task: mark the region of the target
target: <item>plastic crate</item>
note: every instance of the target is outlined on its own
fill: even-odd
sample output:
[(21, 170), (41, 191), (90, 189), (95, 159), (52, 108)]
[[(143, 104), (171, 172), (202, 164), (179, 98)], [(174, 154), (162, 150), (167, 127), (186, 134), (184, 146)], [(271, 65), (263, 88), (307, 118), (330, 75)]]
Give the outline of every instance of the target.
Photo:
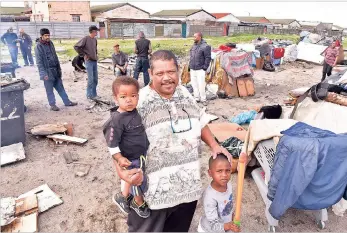
[(253, 152), (254, 155), (257, 159), (263, 169), (265, 173), (265, 180), (268, 181), (270, 180), (271, 171), (274, 163), (274, 161), (276, 150), (275, 144), (273, 140), (274, 139), (270, 139), (259, 142), (256, 148)]

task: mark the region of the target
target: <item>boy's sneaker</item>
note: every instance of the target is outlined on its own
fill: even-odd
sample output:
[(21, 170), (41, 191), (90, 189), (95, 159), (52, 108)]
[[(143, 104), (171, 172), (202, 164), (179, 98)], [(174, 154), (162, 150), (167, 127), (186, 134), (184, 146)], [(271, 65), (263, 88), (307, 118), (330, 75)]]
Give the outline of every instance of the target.
[(130, 204), (130, 208), (134, 210), (140, 217), (144, 218), (148, 218), (150, 216), (150, 212), (151, 213), (149, 208), (146, 202), (145, 202), (140, 206), (137, 205), (133, 199)]
[(128, 214), (130, 211), (130, 203), (133, 198), (134, 197), (130, 194), (126, 199), (121, 193), (116, 193), (112, 198), (112, 200), (117, 206), (124, 214)]

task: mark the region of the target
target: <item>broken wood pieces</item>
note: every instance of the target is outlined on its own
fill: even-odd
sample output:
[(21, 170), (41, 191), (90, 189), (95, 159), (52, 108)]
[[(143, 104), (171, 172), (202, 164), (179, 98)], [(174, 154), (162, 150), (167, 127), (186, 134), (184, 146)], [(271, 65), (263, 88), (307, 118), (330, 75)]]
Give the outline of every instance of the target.
[(26, 158), (23, 145), (22, 143), (16, 143), (18, 144), (14, 144), (7, 146), (1, 147), (1, 152), (0, 156), (1, 166), (8, 164), (25, 159)]
[(38, 214), (63, 203), (60, 197), (53, 192), (46, 183), (24, 194), (20, 195), (17, 199), (12, 197), (6, 198), (1, 198), (1, 232), (38, 232)]
[(16, 201), (15, 216), (17, 217), (23, 215), (28, 215), (33, 213), (38, 212), (38, 202), (37, 195), (35, 194), (29, 196), (17, 199)]
[(6, 198), (1, 198), (1, 203), (0, 201), (1, 206), (0, 219), (1, 226), (4, 226), (9, 224), (15, 219), (14, 214), (15, 216), (15, 208), (16, 202), (14, 197), (4, 197)]
[[(38, 203), (37, 196), (38, 195), (34, 194), (23, 198), (15, 199), (10, 197), (12, 203), (5, 201), (5, 205), (9, 205), (6, 207), (2, 205), (1, 207), (2, 223), (1, 222), (2, 228), (2, 232), (37, 232), (38, 230), (37, 217), (38, 219)], [(6, 212), (4, 217), (3, 215), (4, 209)], [(4, 198), (8, 200), (9, 198)], [(11, 212), (6, 211), (10, 210)], [(14, 209), (14, 211), (11, 210)], [(14, 201), (14, 206), (13, 204)]]
[(18, 199), (30, 196), (34, 194), (37, 194), (38, 208), (39, 213), (41, 213), (49, 209), (58, 205), (62, 204), (63, 202), (59, 196), (51, 190), (47, 184), (44, 184), (26, 193), (19, 196)]
[(63, 124), (47, 124), (43, 125), (40, 125), (36, 126), (30, 130), (31, 134), (39, 136), (45, 136), (54, 134), (59, 133), (64, 133), (67, 131), (66, 126), (65, 128)]
[(79, 144), (83, 144), (87, 142), (88, 140), (86, 139), (74, 137), (69, 136), (60, 134), (55, 134), (53, 135), (48, 135), (47, 138), (53, 139), (56, 143), (56, 144), (64, 142)]
[(38, 213), (36, 212), (29, 215), (20, 217), (15, 219), (11, 224), (5, 226), (1, 229), (3, 233), (4, 232), (37, 232), (38, 230)]

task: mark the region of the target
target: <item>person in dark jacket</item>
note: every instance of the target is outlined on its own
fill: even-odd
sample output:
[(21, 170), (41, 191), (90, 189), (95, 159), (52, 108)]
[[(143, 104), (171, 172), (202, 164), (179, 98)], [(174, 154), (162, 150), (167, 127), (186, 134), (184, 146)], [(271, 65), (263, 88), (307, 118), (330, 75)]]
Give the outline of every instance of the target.
[(191, 81), (194, 93), (194, 96), (197, 102), (202, 102), (204, 106), (207, 106), (206, 95), (206, 90), (205, 92), (206, 85), (205, 78), (207, 69), (208, 69), (211, 59), (211, 48), (202, 38), (202, 33), (199, 32), (194, 34), (194, 44), (190, 51), (190, 60), (189, 65)]
[(20, 42), (20, 47), (23, 58), (25, 65), (23, 66), (28, 66), (29, 64), (29, 62), (32, 67), (34, 64), (32, 53), (32, 41), (31, 37), (27, 34), (25, 33), (23, 28), (22, 28), (18, 31), (20, 32), (19, 36)]
[(135, 41), (135, 47), (134, 51), (137, 55), (137, 58), (134, 73), (134, 78), (138, 80), (139, 74), (142, 70), (143, 73), (145, 86), (149, 84), (150, 80), (148, 69), (150, 68), (148, 55), (149, 56), (152, 52), (151, 43), (151, 41), (145, 38), (145, 34), (141, 31), (140, 31), (138, 36), (138, 40)]
[(18, 54), (18, 48), (17, 46), (18, 38), (17, 34), (13, 32), (13, 28), (11, 27), (10, 27), (5, 34), (1, 37), (1, 41), (8, 47), (11, 57), (13, 67), (18, 68), (19, 68), (17, 60)]
[(80, 72), (81, 72), (85, 73), (86, 71), (86, 69), (83, 64), (84, 62), (84, 57), (80, 55), (77, 55), (72, 61), (72, 65), (75, 69), (75, 71)]
[(99, 29), (95, 26), (94, 25), (89, 27), (89, 32), (90, 34), (86, 36), (79, 41), (75, 44), (74, 48), (78, 54), (82, 54), (84, 57), (86, 67), (88, 76), (87, 92), (86, 94), (87, 98), (91, 100), (100, 98), (97, 94), (98, 75), (97, 64), (98, 57), (97, 54), (97, 39), (96, 39)]
[(36, 61), (40, 77), (40, 79), (44, 81), (44, 85), (46, 90), (48, 101), (52, 111), (58, 111), (60, 110), (56, 105), (55, 95), (54, 94), (53, 89), (57, 89), (56, 90), (64, 102), (65, 106), (74, 106), (78, 104), (71, 101), (65, 91), (62, 80), (62, 73), (61, 68), (58, 57), (56, 53), (55, 48), (50, 38), (50, 32), (47, 28), (43, 28), (39, 31), (41, 36), (36, 45), (35, 49), (35, 53)]

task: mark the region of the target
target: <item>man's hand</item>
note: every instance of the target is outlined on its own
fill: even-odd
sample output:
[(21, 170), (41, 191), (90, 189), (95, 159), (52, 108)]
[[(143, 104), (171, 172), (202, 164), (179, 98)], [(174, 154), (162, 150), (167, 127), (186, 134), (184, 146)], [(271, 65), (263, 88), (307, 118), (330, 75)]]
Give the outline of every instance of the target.
[(336, 67), (336, 63), (334, 63), (332, 67)]
[(84, 55), (84, 59), (85, 61), (89, 60), (89, 57), (86, 55)]
[(225, 148), (220, 146), (219, 144), (215, 144), (215, 145), (211, 147), (212, 155), (212, 156), (214, 160), (217, 156), (217, 155), (221, 153), (225, 155), (228, 159), (231, 164), (232, 160), (232, 156)]
[(122, 167), (125, 168), (131, 165), (131, 163), (127, 158), (123, 157), (122, 157), (118, 159), (117, 160), (118, 164)]
[(48, 80), (48, 76), (45, 76), (44, 79), (45, 80), (47, 81)]

